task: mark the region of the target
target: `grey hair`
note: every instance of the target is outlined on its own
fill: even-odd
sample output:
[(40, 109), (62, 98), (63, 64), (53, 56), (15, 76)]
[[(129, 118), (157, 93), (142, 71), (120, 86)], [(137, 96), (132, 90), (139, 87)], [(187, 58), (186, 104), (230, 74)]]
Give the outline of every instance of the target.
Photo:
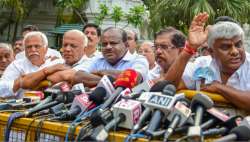
[(150, 47), (154, 48), (154, 43), (153, 42), (149, 40), (146, 40), (142, 42), (141, 45), (141, 46), (146, 44), (147, 45), (152, 46)]
[(88, 43), (88, 39), (86, 35), (81, 31), (76, 29), (73, 29), (68, 31), (65, 33), (71, 32), (75, 32), (80, 34), (83, 38), (83, 43), (84, 41), (83, 46), (86, 47), (87, 47)]
[(12, 52), (13, 52), (12, 46), (10, 44), (4, 43), (0, 43), (0, 48), (4, 48)]
[(242, 38), (243, 43), (244, 41), (244, 32), (242, 28), (237, 24), (232, 22), (228, 22), (224, 21), (226, 22), (218, 22), (218, 23), (213, 25), (209, 30), (208, 34), (208, 38), (207, 43), (208, 41), (208, 46), (210, 49), (213, 45), (216, 39), (222, 38), (229, 39), (233, 38), (235, 36), (241, 36)]
[(3, 48), (13, 51), (13, 50), (10, 44), (6, 43), (0, 42), (0, 48)]
[(44, 45), (44, 47), (48, 47), (48, 40), (45, 34), (39, 31), (34, 31), (27, 33), (24, 37), (23, 42), (24, 48), (25, 46), (25, 41), (29, 38), (35, 36), (40, 36)]

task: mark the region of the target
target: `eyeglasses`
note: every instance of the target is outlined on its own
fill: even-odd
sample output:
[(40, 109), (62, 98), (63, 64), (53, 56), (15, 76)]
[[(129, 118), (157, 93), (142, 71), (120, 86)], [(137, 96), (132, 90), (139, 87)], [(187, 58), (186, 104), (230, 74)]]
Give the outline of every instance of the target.
[(155, 48), (155, 50), (159, 49), (159, 48), (163, 50), (170, 50), (175, 48), (175, 46), (171, 46), (162, 44), (157, 45), (156, 43), (153, 47)]

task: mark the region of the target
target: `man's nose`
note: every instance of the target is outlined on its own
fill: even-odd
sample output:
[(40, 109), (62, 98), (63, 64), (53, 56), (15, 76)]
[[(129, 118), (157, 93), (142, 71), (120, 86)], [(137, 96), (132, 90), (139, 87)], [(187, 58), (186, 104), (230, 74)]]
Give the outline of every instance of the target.
[(235, 56), (239, 54), (239, 49), (237, 47), (233, 46), (230, 52), (231, 52), (231, 54)]

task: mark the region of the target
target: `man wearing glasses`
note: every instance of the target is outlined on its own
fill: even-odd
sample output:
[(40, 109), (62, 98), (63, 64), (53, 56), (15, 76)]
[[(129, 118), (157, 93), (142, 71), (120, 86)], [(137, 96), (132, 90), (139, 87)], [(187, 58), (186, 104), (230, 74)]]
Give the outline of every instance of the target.
[[(178, 56), (185, 44), (185, 39), (186, 41), (185, 35), (180, 31), (172, 27), (168, 27), (166, 28), (161, 30), (155, 34), (155, 38), (154, 45), (156, 57), (156, 61), (161, 68), (160, 72), (159, 69), (158, 69), (153, 72), (158, 72), (158, 74), (160, 74), (161, 79), (162, 77), (162, 75), (167, 72), (169, 68), (173, 63)], [(157, 78), (154, 79), (158, 80)]]
[(23, 89), (30, 89), (36, 86), (49, 75), (55, 72), (67, 69), (62, 63), (65, 62), (61, 59), (56, 59), (52, 61), (51, 59), (47, 59), (45, 58), (47, 50), (48, 50), (48, 41), (46, 35), (43, 33), (38, 31), (34, 31), (27, 34), (26, 34), (23, 41), (25, 49), (25, 54), (26, 58), (19, 59), (14, 61), (8, 66), (4, 72), (0, 81), (0, 97), (22, 97), (23, 91)]

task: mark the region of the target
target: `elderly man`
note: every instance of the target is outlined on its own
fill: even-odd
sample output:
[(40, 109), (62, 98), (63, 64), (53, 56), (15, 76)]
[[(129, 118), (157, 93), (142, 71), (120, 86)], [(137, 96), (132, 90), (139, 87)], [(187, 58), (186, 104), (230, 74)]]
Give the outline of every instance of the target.
[[(46, 56), (44, 57), (49, 58), (62, 58), (60, 52), (56, 51), (58, 50), (52, 49), (48, 47), (47, 51), (46, 52)], [(23, 38), (27, 33), (34, 31), (39, 31), (38, 27), (34, 25), (26, 25), (22, 30), (22, 34)], [(15, 55), (15, 59), (19, 59), (27, 57), (25, 56), (25, 52), (23, 51)]]
[(14, 54), (12, 49), (11, 46), (5, 43), (0, 43), (0, 77), (1, 77), (3, 73), (6, 68), (14, 59)]
[[(204, 29), (204, 26), (208, 18), (208, 13), (199, 13), (193, 20), (190, 27), (189, 32), (188, 40), (184, 49), (178, 57), (174, 64), (170, 68), (165, 77), (166, 80), (173, 81), (176, 85), (180, 84), (178, 88), (186, 88), (193, 89), (196, 87), (195, 82), (192, 77), (195, 70), (200, 67), (209, 67), (213, 71), (215, 75), (215, 79), (211, 84), (201, 85), (201, 89), (205, 91), (212, 92), (220, 94), (229, 101), (239, 108), (246, 111), (250, 112), (250, 78), (249, 80), (250, 72), (249, 70), (250, 66), (250, 55), (245, 51), (244, 46), (244, 33), (242, 29), (238, 24), (231, 22), (219, 22), (208, 28)], [(195, 62), (191, 64), (190, 62), (188, 65), (188, 61), (195, 52), (197, 48), (207, 41), (208, 45), (211, 56), (205, 56), (197, 58)]]
[(137, 52), (136, 51), (137, 45), (138, 37), (136, 32), (132, 30), (127, 30), (126, 33), (127, 31), (128, 43), (128, 48), (131, 54), (136, 54)]
[(138, 51), (138, 53), (146, 57), (147, 60), (149, 64), (149, 70), (147, 79), (150, 80), (157, 78), (161, 77), (160, 76), (160, 66), (156, 63), (155, 56), (155, 50), (154, 43), (150, 41), (144, 41), (141, 45)]
[(88, 44), (88, 40), (85, 34), (82, 32), (78, 30), (70, 30), (66, 32), (65, 31), (63, 38), (62, 51), (62, 55), (65, 61), (65, 63), (73, 68), (78, 68), (79, 65), (82, 65), (90, 61), (90, 60), (86, 55), (84, 50)]
[(172, 65), (178, 56), (181, 52), (185, 44), (186, 37), (185, 36), (182, 32), (172, 27), (168, 27), (166, 28), (161, 30), (155, 34), (154, 46), (155, 48), (156, 57), (156, 61), (160, 67), (160, 69), (158, 68), (150, 72), (154, 72), (154, 74), (156, 74), (160, 75), (160, 79), (158, 76), (153, 77), (149, 77), (149, 79), (154, 79), (152, 80), (157, 81), (163, 79), (164, 73), (166, 73), (171, 65)]
[(91, 23), (86, 24), (83, 28), (83, 31), (87, 37), (88, 39), (88, 44), (86, 48), (85, 49), (85, 53), (87, 57), (92, 58), (100, 55), (101, 54), (97, 49), (98, 44), (100, 40), (101, 32), (101, 30), (98, 25)]
[(31, 32), (25, 35), (23, 42), (24, 43), (25, 51), (26, 58), (21, 58), (23, 59), (13, 61), (6, 69), (3, 75), (2, 76), (0, 83), (0, 87), (1, 97), (10, 96), (12, 96), (21, 97), (22, 93), (22, 89), (28, 89), (32, 88), (36, 86), (49, 75), (55, 72), (62, 70), (69, 69), (63, 65), (57, 63), (63, 63), (63, 60), (58, 59), (51, 61), (50, 59), (46, 59), (45, 57), (48, 47), (48, 41), (46, 35), (41, 32), (35, 31), (37, 32)]
[[(82, 66), (81, 71), (75, 72), (77, 73), (71, 73), (63, 74), (59, 77), (67, 81), (71, 82), (73, 84), (79, 83), (83, 83), (86, 87), (87, 86), (91, 87), (96, 85), (100, 80), (102, 75), (111, 75), (115, 77), (121, 73), (124, 70), (128, 69), (128, 68), (136, 70), (139, 74), (139, 78), (145, 80), (147, 75), (148, 69), (148, 64), (146, 60), (143, 56), (136, 54), (137, 55), (133, 55), (128, 51), (127, 44), (127, 36), (125, 31), (121, 29), (112, 27), (112, 28), (105, 29), (101, 38), (102, 50), (102, 54), (103, 56), (98, 57), (94, 60), (91, 62), (91, 66)], [(51, 81), (53, 82), (57, 82), (52, 78)]]

